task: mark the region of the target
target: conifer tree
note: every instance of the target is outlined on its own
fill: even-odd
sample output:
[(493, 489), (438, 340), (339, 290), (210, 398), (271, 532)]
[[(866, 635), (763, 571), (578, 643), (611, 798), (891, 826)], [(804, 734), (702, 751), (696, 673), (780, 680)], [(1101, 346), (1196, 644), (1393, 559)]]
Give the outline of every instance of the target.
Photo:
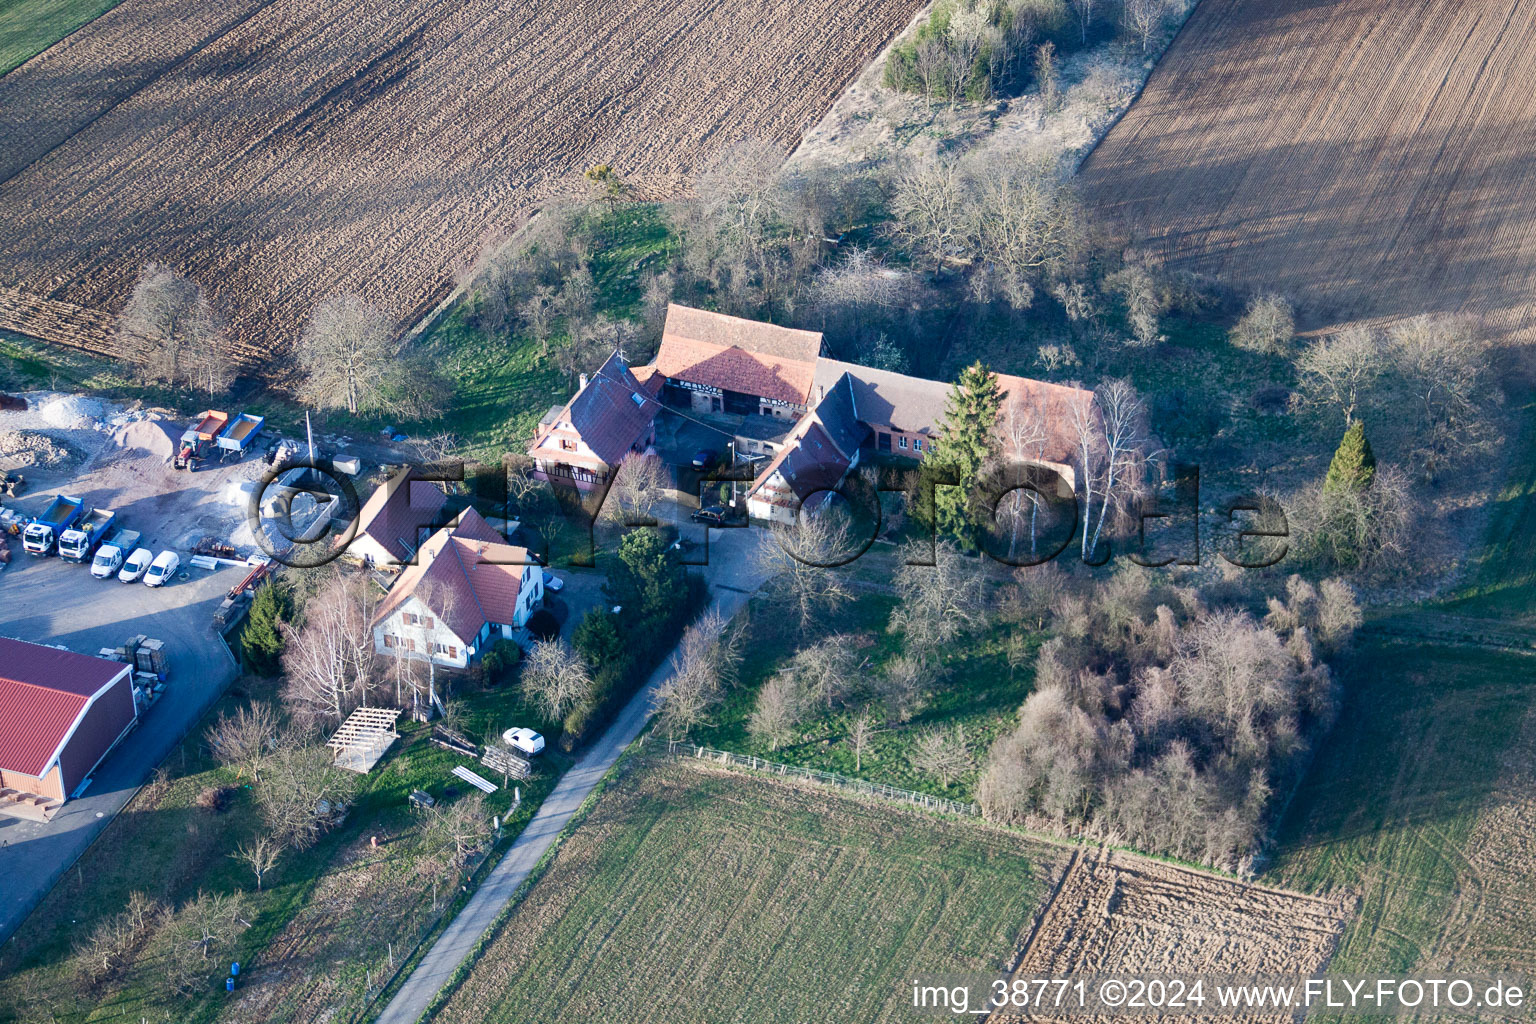
[(1324, 492), (1350, 490), (1358, 492), (1367, 490), (1375, 479), (1376, 461), (1369, 442), (1364, 432), (1363, 421), (1356, 419), (1344, 434), (1332, 460), (1324, 482)]
[(284, 647), (284, 638), (278, 626), (279, 622), (287, 619), (291, 610), (287, 592), (278, 583), (269, 583), (257, 589), (242, 635), (242, 644), (246, 662), (250, 669), (260, 675), (272, 675), (278, 671), (280, 657)]
[(955, 538), (974, 549), (977, 520), (970, 501), (982, 468), (995, 453), (997, 446), (996, 425), (1003, 399), (996, 377), (978, 361), (963, 371), (951, 390), (939, 439), (925, 461), (925, 467), (934, 475), (941, 471), (954, 477), (959, 486), (939, 487), (934, 492), (933, 522), (938, 532)]

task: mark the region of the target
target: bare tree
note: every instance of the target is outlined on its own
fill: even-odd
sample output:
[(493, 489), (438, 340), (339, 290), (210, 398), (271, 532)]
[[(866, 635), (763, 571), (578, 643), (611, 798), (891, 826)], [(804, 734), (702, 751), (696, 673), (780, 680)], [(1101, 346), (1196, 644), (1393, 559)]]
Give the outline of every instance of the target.
[(117, 337), (122, 350), (144, 378), (174, 386), (185, 382), (206, 387), (210, 393), (224, 388), (231, 377), (229, 341), (225, 334), (223, 321), (214, 310), (199, 285), (162, 264), (151, 262), (144, 266), (126, 306), (118, 318)]
[(829, 709), (846, 696), (856, 677), (859, 661), (849, 636), (835, 635), (801, 648), (790, 660), (784, 670), (796, 680), (800, 692), (807, 701), (819, 701)]
[(1152, 36), (1156, 34), (1163, 24), (1168, 14), (1167, 0), (1123, 0), (1122, 24), (1127, 31), (1140, 37), (1141, 50), (1144, 55), (1149, 47)]
[(450, 865), (456, 868), (467, 866), (470, 857), (493, 833), (485, 809), (483, 795), (477, 791), (450, 803), (439, 803), (428, 809), (425, 830), (434, 845), (451, 854)]
[(264, 877), (275, 865), (283, 849), (282, 845), (273, 837), (263, 834), (250, 842), (240, 844), (232, 856), (246, 865), (255, 875), (257, 891), (261, 891)]
[(206, 729), (205, 738), (215, 757), (223, 764), (237, 768), (237, 779), (248, 777), (254, 782), (259, 782), (261, 770), (270, 758), (277, 731), (277, 717), (274, 709), (270, 704), (258, 702), (247, 708), (241, 707), (233, 715), (221, 714), (216, 722)]
[(1075, 435), (1084, 504), (1081, 556), (1086, 560), (1097, 550), (1104, 526), (1110, 515), (1124, 510), (1142, 482), (1141, 474), (1148, 456), (1148, 440), (1145, 408), (1133, 387), (1124, 380), (1109, 380), (1094, 391), (1091, 400), (1083, 395), (1068, 403), (1068, 414)]
[(401, 375), (399, 346), (393, 341), (394, 328), (385, 314), (354, 295), (336, 295), (322, 301), (314, 311), (302, 337), (298, 360), (306, 376), (299, 390), (301, 399), (320, 408), (344, 408), (350, 413), (398, 408), (402, 397), (398, 392)]
[(735, 682), (742, 658), (743, 632), (739, 626), (729, 625), (718, 609), (709, 609), (686, 629), (680, 642), (672, 676), (658, 688), (653, 697), (653, 707), (658, 717), (658, 725), (672, 738), (678, 738), (703, 721), (710, 709), (719, 702), (725, 690)]
[[(1043, 275), (1058, 276), (1072, 264), (1083, 247), (1085, 216), (1073, 193), (1047, 164), (1025, 160), (1008, 160), (982, 163), (974, 167), (966, 205), (965, 229), (977, 254), (1003, 272), (1005, 297), (1012, 291), (1020, 294), (1022, 285)], [(1021, 309), (1030, 303), (1012, 298), (1009, 304)]]
[(756, 556), (758, 571), (774, 578), (773, 586), (786, 597), (797, 615), (800, 630), (807, 630), (819, 619), (851, 600), (852, 594), (834, 566), (854, 553), (850, 522), (847, 514), (833, 507), (814, 512), (803, 511), (793, 524), (773, 526), (775, 543), (760, 545)]
[[(897, 570), (894, 581), (900, 600), (890, 617), (890, 630), (903, 633), (909, 652), (920, 653), (932, 651), (982, 624), (986, 613), (986, 584), (984, 566), (980, 559), (966, 556), (952, 543), (945, 541), (934, 547), (934, 565), (904, 564)], [(910, 560), (917, 560), (915, 546)]]
[(1058, 63), (1055, 45), (1049, 40), (1036, 47), (1034, 58), (1034, 71), (1043, 110), (1047, 114), (1055, 112), (1060, 103), (1060, 87)]
[(876, 683), (876, 691), (886, 709), (888, 720), (894, 722), (905, 722), (910, 720), (923, 703), (924, 690), (932, 681), (932, 673), (923, 657), (911, 654), (903, 654), (888, 661)]
[(604, 498), (601, 513), (603, 520), (621, 524), (642, 522), (651, 518), (656, 507), (662, 500), (669, 482), (669, 475), (663, 462), (655, 455), (630, 452), (623, 457), (612, 485)]
[(948, 789), (961, 775), (975, 767), (975, 759), (968, 747), (963, 725), (957, 723), (951, 733), (935, 729), (925, 733), (916, 742), (911, 757), (913, 767), (921, 773), (936, 778), (944, 789)]
[[(999, 454), (1014, 465), (1039, 463), (1043, 459), (1045, 447), (1049, 439), (1045, 414), (1039, 403), (1010, 400), (997, 425)], [(1038, 530), (1042, 499), (1039, 493), (1024, 487), (1016, 487), (1004, 495), (996, 511), (997, 522), (1006, 532), (1009, 539), (1009, 562), (1015, 561), (1020, 538), (1027, 534), (1031, 558), (1038, 554)]]
[(286, 642), (282, 661), (288, 681), (284, 696), (298, 716), (338, 722), (359, 703), (366, 702), (369, 689), (379, 680), (378, 659), (374, 646), (373, 619), (378, 597), (370, 581), (362, 576), (337, 572), (329, 575), (318, 591), (305, 602), (302, 619), (295, 625), (280, 623)]
[(583, 659), (560, 639), (533, 642), (523, 664), (521, 682), (524, 692), (550, 721), (560, 721), (590, 695), (592, 683), (588, 668)]
[(528, 297), (517, 308), (518, 315), (530, 335), (539, 345), (541, 358), (548, 356), (550, 338), (556, 309), (556, 293), (554, 287), (549, 285), (538, 285)]
[(1120, 294), (1125, 304), (1127, 320), (1138, 346), (1152, 346), (1164, 340), (1160, 332), (1160, 320), (1167, 308), (1156, 279), (1150, 270), (1141, 264), (1132, 263), (1106, 278), (1106, 285)]
[(1230, 332), (1230, 341), (1237, 347), (1269, 355), (1282, 355), (1288, 352), (1295, 335), (1294, 311), (1290, 303), (1283, 297), (1270, 292), (1255, 297), (1249, 304), (1244, 315)]
[(863, 711), (854, 717), (850, 724), (847, 742), (855, 757), (855, 772), (862, 772), (862, 759), (869, 749), (870, 743), (876, 730), (871, 715), (867, 711)]
[(750, 238), (761, 235), (774, 209), (774, 198), (778, 185), (779, 170), (785, 155), (775, 144), (762, 139), (745, 139), (724, 148), (712, 158), (694, 180), (694, 191), (706, 216), (728, 227), (739, 235)]
[(1356, 413), (1368, 391), (1381, 377), (1388, 365), (1382, 340), (1376, 332), (1366, 327), (1350, 327), (1333, 335), (1322, 337), (1302, 351), (1297, 360), (1298, 380), (1297, 400), (1301, 404), (1337, 410), (1343, 417), (1346, 431), (1353, 423)]
[(1488, 406), (1499, 402), (1499, 390), (1491, 382), (1484, 341), (1477, 335), (1473, 322), (1465, 318), (1435, 317), (1425, 315), (1395, 324), (1388, 333), (1395, 383), (1411, 400), (1414, 427), (1410, 443), (1414, 459), (1431, 479), (1447, 464), (1483, 447), (1490, 438)]
[(933, 158), (916, 164), (897, 177), (891, 207), (896, 218), (898, 236), (914, 254), (932, 261), (936, 273), (942, 267), (945, 260), (961, 251), (970, 219), (968, 215), (970, 188), (957, 161)]
[(334, 805), (350, 797), (355, 785), (355, 776), (335, 767), (331, 752), (325, 747), (290, 738), (279, 743), (268, 769), (268, 778), (255, 790), (271, 839), (283, 848), (306, 849), (314, 843), (330, 821), (321, 813), (325, 802)]
[(796, 736), (796, 729), (804, 714), (808, 700), (795, 676), (791, 673), (781, 672), (768, 679), (760, 689), (753, 710), (748, 719), (748, 731), (755, 739), (768, 744), (770, 750), (776, 750)]
[(1095, 6), (1099, 0), (1069, 0), (1070, 5), (1077, 19), (1079, 25), (1081, 42), (1086, 43), (1089, 29), (1093, 23)]

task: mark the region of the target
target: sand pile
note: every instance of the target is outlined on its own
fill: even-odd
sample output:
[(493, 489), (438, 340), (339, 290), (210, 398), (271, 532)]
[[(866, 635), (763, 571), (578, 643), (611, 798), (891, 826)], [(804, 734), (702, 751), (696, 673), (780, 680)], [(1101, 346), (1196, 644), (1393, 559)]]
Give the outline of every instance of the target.
[(63, 395), (45, 403), (39, 410), (43, 418), (50, 426), (67, 429), (93, 428), (104, 413), (104, 406), (100, 401), (76, 395)]
[(175, 454), (178, 437), (171, 432), (176, 428), (168, 426), (165, 421), (143, 419), (129, 424), (115, 433), (113, 442), (120, 448), (140, 449), (160, 459), (168, 459)]
[(12, 461), (17, 467), (40, 466), (56, 466), (68, 461), (74, 455), (67, 446), (45, 435), (26, 431), (0, 430), (0, 457)]

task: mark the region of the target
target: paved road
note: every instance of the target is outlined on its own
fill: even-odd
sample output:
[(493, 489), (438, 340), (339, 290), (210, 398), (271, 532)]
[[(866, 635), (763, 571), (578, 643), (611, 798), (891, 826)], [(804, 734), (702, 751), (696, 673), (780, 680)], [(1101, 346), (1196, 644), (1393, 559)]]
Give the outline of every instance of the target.
[[(600, 739), (566, 772), (527, 827), (411, 974), (377, 1020), (377, 1024), (414, 1024), (489, 928), (578, 809), (628, 745), (639, 735), (651, 713), (651, 695), (674, 671), (671, 657), (652, 674), (645, 687), (630, 701)], [(761, 582), (752, 564), (752, 549), (763, 539), (760, 530), (710, 531), (710, 565), (703, 570), (711, 585), (713, 605), (728, 617), (740, 609)]]
[(158, 589), (90, 578), (88, 567), (17, 553), (0, 576), (0, 636), (60, 645), (89, 656), (140, 633), (166, 641), (170, 664), (166, 693), (97, 770), (87, 790), (46, 824), (0, 816), (0, 942), (4, 942), (128, 800), (233, 679), (237, 671), (229, 651), (210, 629), (211, 615), (243, 570), (225, 569), (212, 573), (188, 568), (189, 579)]

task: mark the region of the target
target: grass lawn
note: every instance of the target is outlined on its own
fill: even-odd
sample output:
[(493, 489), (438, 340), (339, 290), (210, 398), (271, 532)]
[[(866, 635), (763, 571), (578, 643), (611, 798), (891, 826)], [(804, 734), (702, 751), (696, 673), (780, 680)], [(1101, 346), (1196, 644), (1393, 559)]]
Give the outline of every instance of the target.
[[(442, 416), (424, 420), (328, 414), (327, 419), (335, 427), (369, 433), (387, 425), (414, 437), (450, 431), (463, 439), (467, 455), (496, 466), (508, 452), (523, 452), (539, 421), (551, 406), (565, 403), (576, 385), (558, 370), (553, 353), (563, 344), (563, 326), (557, 322), (546, 356), (533, 338), (515, 332), (491, 333), (477, 328), (471, 314), (472, 296), (459, 299), (415, 344), (452, 385), (453, 393)], [(580, 225), (590, 236), (596, 313), (615, 319), (636, 318), (642, 308), (644, 267), (673, 243), (659, 206), (635, 204), (594, 212)]]
[(0, 75), (8, 72), (65, 37), (83, 25), (114, 7), (119, 0), (0, 0)]
[[(305, 852), (286, 851), (259, 894), (249, 871), (230, 856), (236, 846), (257, 836), (261, 823), (253, 792), (204, 754), (201, 724), (166, 761), (166, 781), (146, 787), (113, 822), (0, 951), (0, 974), (10, 981), (0, 992), (0, 1020), (28, 1019), (21, 1012), (32, 998), (46, 994), (59, 1020), (293, 1021), (308, 1024), (330, 1007), (350, 1016), (364, 1005), (370, 980), (376, 988), (387, 978), (391, 942), (397, 963), (436, 918), (434, 895), (446, 906), (455, 884), (423, 841), (405, 797), (417, 787), (445, 800), (470, 790), (448, 773), (470, 760), (428, 743), (428, 727), (403, 722), (401, 740), (362, 783), (344, 824)], [(210, 961), (209, 993), (181, 1002), (160, 992), (153, 964), (143, 954), (109, 981), (85, 981), (74, 948), (104, 918), (120, 912), (134, 890), (180, 906), (199, 892), (246, 891), (250, 926), (235, 945)], [(555, 754), (538, 777), (523, 786), (523, 806), (507, 816), (512, 795), (504, 789), (486, 798), (488, 811), (506, 816), (504, 839), (521, 831), (566, 764)], [(464, 696), (465, 730), (475, 736), (524, 714), (514, 690), (506, 688)], [(241, 786), (232, 806), (221, 814), (196, 806), (197, 796), (207, 788), (228, 785)], [(243, 965), (241, 985), (232, 1001), (223, 995), (223, 969), (232, 958)], [(247, 698), (233, 689), (210, 714), (231, 710)], [(270, 698), (272, 685), (246, 681), (252, 698)]]
[(1062, 851), (972, 824), (864, 804), (813, 788), (802, 789), (659, 757), (639, 760), (601, 798), (583, 825), (566, 839), (550, 867), (514, 911), (434, 1020), (446, 1024), (533, 1020), (527, 1008), (537, 1006), (540, 1024), (595, 1021), (784, 1024), (813, 1021), (911, 1020), (907, 979), (920, 972), (999, 970), (1015, 952), (1050, 881), (1063, 865)]
[[(760, 686), (790, 660), (800, 642), (789, 616), (768, 596), (759, 596), (748, 607), (751, 632), (740, 683), (715, 712), (710, 725), (690, 732), (689, 740), (705, 746), (763, 757), (777, 762), (839, 773), (914, 791), (961, 800), (970, 800), (980, 767), (947, 787), (914, 769), (909, 760), (917, 738), (928, 729), (962, 726), (979, 767), (994, 738), (1013, 725), (1033, 679), (1032, 658), (1015, 670), (1008, 667), (1000, 628), (960, 640), (942, 657), (943, 673), (921, 710), (907, 723), (886, 723), (877, 704), (870, 709), (879, 726), (858, 770), (847, 737), (858, 707), (842, 707), (815, 715), (803, 723), (799, 739), (774, 751), (748, 733), (747, 726)], [(859, 637), (865, 662), (859, 673), (866, 680), (877, 676), (886, 661), (900, 654), (900, 637), (885, 630), (897, 599), (891, 594), (861, 592), (830, 621), (828, 630)]]
[[(1337, 966), (1346, 971), (1405, 971), (1431, 958), (1455, 955), (1459, 961), (1528, 966), (1536, 935), (1529, 913), (1529, 826), (1518, 823), (1530, 808), (1530, 785), (1510, 781), (1510, 765), (1526, 762), (1533, 702), (1530, 657), (1465, 644), (1401, 643), (1368, 634), (1344, 675), (1345, 705), (1282, 824), (1276, 860), (1269, 872), (1276, 882), (1315, 890), (1348, 887), (1362, 895), (1361, 914), (1345, 935)], [(1406, 610), (1402, 621), (1436, 626), (1445, 612), (1489, 618), (1517, 627), (1531, 624), (1531, 587), (1536, 571), (1528, 530), (1536, 520), (1536, 459), (1520, 460), (1498, 499), (1468, 584), (1449, 599)], [(1510, 923), (1514, 933), (1490, 940), (1500, 921)]]
[(1407, 972), (1439, 950), (1459, 892), (1471, 882), (1467, 866), (1468, 839), (1493, 795), (1503, 756), (1531, 705), (1529, 658), (1505, 653), (1368, 640), (1357, 653), (1348, 676), (1343, 714), (1320, 751), (1280, 830), (1277, 858), (1268, 873), (1273, 883), (1313, 891), (1352, 888), (1362, 897), (1361, 913), (1345, 934), (1335, 966), (1345, 972)]

